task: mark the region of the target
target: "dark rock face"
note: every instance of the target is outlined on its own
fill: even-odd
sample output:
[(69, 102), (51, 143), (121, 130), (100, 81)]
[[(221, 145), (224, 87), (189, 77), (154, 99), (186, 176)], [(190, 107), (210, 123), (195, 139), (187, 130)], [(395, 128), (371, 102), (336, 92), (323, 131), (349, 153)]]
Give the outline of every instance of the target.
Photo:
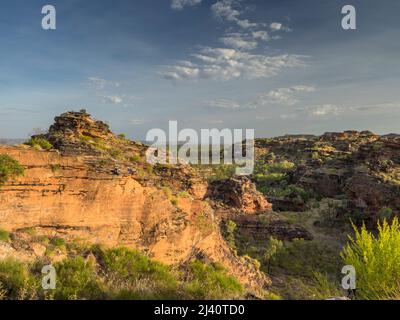
[(250, 214), (267, 212), (272, 211), (272, 205), (267, 200), (264, 195), (257, 191), (255, 186), (248, 177), (235, 177), (227, 180), (217, 181), (210, 183), (208, 193), (208, 197), (213, 200), (220, 202), (224, 205), (235, 208), (244, 213)]
[(267, 239), (271, 236), (277, 239), (282, 240), (286, 240), (291, 241), (295, 239), (313, 240), (312, 234), (305, 229), (300, 226), (296, 225), (289, 224), (288, 222), (276, 219), (271, 219), (270, 221), (261, 219), (262, 216), (255, 216), (242, 215), (231, 218), (236, 224), (239, 230), (240, 234), (248, 236), (256, 240), (263, 240)]
[(306, 211), (307, 207), (305, 202), (304, 201), (300, 196), (296, 195), (297, 196), (279, 197), (269, 197), (269, 201), (272, 203), (274, 211), (289, 211), (302, 212)]

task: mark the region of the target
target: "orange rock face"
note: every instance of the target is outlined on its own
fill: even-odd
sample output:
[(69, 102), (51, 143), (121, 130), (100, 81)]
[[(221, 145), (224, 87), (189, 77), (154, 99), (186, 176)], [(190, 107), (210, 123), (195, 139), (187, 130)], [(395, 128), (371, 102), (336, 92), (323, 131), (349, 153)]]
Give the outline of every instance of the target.
[(25, 228), (34, 228), (44, 234), (74, 239), (84, 239), (93, 243), (99, 243), (110, 246), (121, 245), (133, 247), (147, 252), (156, 259), (171, 264), (181, 263), (193, 257), (196, 252), (200, 252), (212, 261), (218, 261), (224, 264), (233, 274), (246, 283), (262, 286), (268, 284), (268, 279), (255, 269), (253, 265), (241, 261), (228, 247), (222, 238), (211, 207), (200, 198), (180, 198), (173, 204), (161, 190), (151, 186), (143, 186), (131, 176), (118, 176), (97, 171), (85, 163), (84, 157), (62, 156), (56, 151), (49, 152), (26, 148), (0, 146), (0, 154), (8, 154), (21, 163), (26, 169), (24, 176), (9, 182), (0, 188), (0, 227), (9, 231), (15, 231)]

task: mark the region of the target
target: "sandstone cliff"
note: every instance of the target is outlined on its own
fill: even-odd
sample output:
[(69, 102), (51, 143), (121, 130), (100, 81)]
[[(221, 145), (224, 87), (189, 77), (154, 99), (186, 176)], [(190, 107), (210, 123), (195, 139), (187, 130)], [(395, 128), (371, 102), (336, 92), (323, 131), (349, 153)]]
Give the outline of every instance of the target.
[[(51, 128), (49, 134), (45, 136), (57, 149), (46, 151), (31, 147), (0, 146), (0, 154), (6, 154), (19, 161), (26, 169), (23, 177), (8, 182), (0, 188), (0, 227), (11, 232), (27, 229), (34, 229), (41, 234), (69, 239), (81, 239), (110, 246), (123, 245), (140, 249), (156, 259), (171, 264), (181, 264), (195, 257), (201, 257), (209, 261), (222, 263), (231, 273), (244, 283), (254, 287), (266, 287), (270, 280), (250, 262), (237, 256), (227, 245), (221, 235), (219, 227), (219, 218), (212, 207), (204, 199), (208, 188), (207, 183), (198, 177), (187, 167), (150, 167), (139, 159), (146, 147), (115, 136), (104, 123), (93, 121), (84, 111), (76, 113), (67, 113), (56, 118), (56, 123)], [(31, 252), (35, 252), (33, 243)], [(252, 201), (246, 198), (246, 203)]]

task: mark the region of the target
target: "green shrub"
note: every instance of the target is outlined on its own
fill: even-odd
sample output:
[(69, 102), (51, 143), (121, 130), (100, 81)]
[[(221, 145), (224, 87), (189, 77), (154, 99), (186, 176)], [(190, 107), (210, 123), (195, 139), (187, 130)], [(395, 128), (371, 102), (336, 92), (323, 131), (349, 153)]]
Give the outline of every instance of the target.
[[(117, 295), (117, 299), (165, 299), (176, 298), (178, 281), (168, 266), (158, 262), (153, 261), (137, 251), (122, 247), (101, 251), (100, 256), (106, 272), (111, 283), (121, 288)], [(142, 284), (146, 284), (145, 288)]]
[(19, 164), (19, 162), (7, 155), (0, 155), (0, 186), (9, 180), (9, 179), (24, 175), (24, 170), (25, 170), (23, 166)]
[(259, 182), (264, 182), (268, 183), (279, 182), (285, 180), (286, 176), (286, 174), (284, 173), (272, 173), (268, 174), (257, 174), (256, 176), (256, 180)]
[(274, 270), (279, 269), (284, 270), (286, 274), (304, 277), (311, 279), (315, 272), (330, 274), (337, 274), (341, 267), (340, 250), (337, 246), (333, 246), (329, 242), (317, 241), (306, 241), (301, 239), (289, 243), (285, 243), (283, 247), (275, 253), (274, 258), (270, 263)]
[(95, 142), (94, 138), (90, 136), (82, 135), (78, 138), (82, 141), (80, 142), (86, 143)]
[(50, 167), (53, 173), (59, 172), (61, 169), (62, 168), (60, 164), (51, 164)]
[(134, 155), (130, 157), (129, 160), (130, 162), (137, 163), (141, 162), (141, 157), (138, 155)]
[(224, 164), (220, 164), (222, 165), (213, 165), (212, 168), (212, 174), (209, 180), (212, 181), (224, 180), (232, 178), (235, 174), (236, 169), (234, 165)]
[(32, 138), (26, 142), (24, 143), (27, 145), (44, 150), (49, 150), (53, 148), (53, 145), (47, 140), (45, 138), (35, 137), (36, 138)]
[(102, 257), (105, 266), (108, 271), (117, 275), (118, 277), (126, 279), (136, 279), (143, 276), (150, 276), (156, 279), (164, 279), (170, 277), (169, 268), (165, 265), (151, 260), (147, 257), (137, 251), (122, 247), (110, 249), (104, 251)]
[(191, 198), (191, 197), (190, 193), (186, 191), (181, 191), (183, 192), (179, 192), (178, 195), (180, 198)]
[(61, 300), (88, 299), (98, 299), (102, 298), (103, 294), (96, 276), (96, 271), (94, 267), (91, 263), (86, 261), (81, 257), (76, 257), (67, 259), (54, 265), (57, 273), (57, 283), (54, 295), (55, 298)]
[(9, 242), (10, 240), (10, 236), (9, 232), (6, 231), (2, 229), (0, 229), (0, 243), (1, 241), (4, 242)]
[(290, 193), (293, 193), (298, 195), (302, 198), (304, 202), (307, 202), (310, 198), (310, 194), (302, 188), (294, 185), (289, 185), (287, 188)]
[(66, 241), (62, 238), (54, 238), (50, 239), (50, 244), (58, 248), (65, 248), (66, 246)]
[(263, 255), (264, 263), (267, 265), (268, 273), (270, 273), (270, 269), (271, 263), (275, 255), (283, 246), (283, 242), (271, 236), (269, 239)]
[(236, 246), (235, 233), (237, 226), (235, 222), (231, 220), (228, 220), (225, 225), (226, 237), (225, 235), (228, 244), (232, 249), (236, 250)]
[(355, 237), (350, 239), (350, 241), (340, 254), (347, 265), (351, 265), (355, 268), (357, 277), (357, 296), (362, 299), (389, 299), (399, 293), (400, 279), (400, 225), (397, 216), (390, 225), (386, 220), (378, 223), (378, 233), (376, 236), (371, 232), (366, 229), (365, 225), (359, 230), (354, 226)]
[(243, 292), (243, 287), (236, 279), (226, 274), (226, 272), (219, 264), (209, 265), (205, 264), (199, 261), (194, 261), (189, 266), (189, 275), (188, 275), (190, 282), (185, 287), (186, 292), (190, 295), (191, 298), (198, 299), (232, 299), (240, 297)]
[(0, 261), (0, 284), (1, 288), (5, 291), (5, 296), (9, 299), (21, 299), (21, 292), (26, 285), (28, 281), (28, 271), (25, 265), (22, 263), (12, 259), (8, 259)]

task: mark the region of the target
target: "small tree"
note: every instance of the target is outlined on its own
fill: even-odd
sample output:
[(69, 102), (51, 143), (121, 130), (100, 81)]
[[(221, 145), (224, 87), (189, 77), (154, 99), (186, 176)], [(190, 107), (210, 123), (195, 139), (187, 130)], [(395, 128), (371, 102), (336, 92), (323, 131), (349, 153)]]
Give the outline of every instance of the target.
[(235, 222), (231, 220), (227, 221), (225, 226), (226, 230), (226, 238), (229, 245), (232, 249), (236, 250), (236, 246), (235, 233), (237, 226)]
[(20, 176), (24, 174), (24, 168), (23, 166), (19, 164), (19, 162), (7, 155), (0, 155), (0, 186), (2, 185), (10, 179), (13, 178)]
[(378, 222), (378, 233), (376, 236), (371, 232), (366, 229), (365, 225), (359, 230), (354, 226), (355, 238), (350, 238), (350, 241), (342, 251), (341, 256), (345, 263), (354, 267), (356, 271), (356, 276), (357, 296), (362, 299), (385, 299), (400, 298), (400, 223), (396, 216), (390, 225), (385, 218), (382, 222)]
[(276, 253), (283, 247), (283, 242), (271, 236), (269, 239), (268, 244), (264, 252), (264, 256), (263, 256), (265, 264), (266, 264), (268, 269), (268, 273), (270, 273), (271, 263), (271, 261)]

